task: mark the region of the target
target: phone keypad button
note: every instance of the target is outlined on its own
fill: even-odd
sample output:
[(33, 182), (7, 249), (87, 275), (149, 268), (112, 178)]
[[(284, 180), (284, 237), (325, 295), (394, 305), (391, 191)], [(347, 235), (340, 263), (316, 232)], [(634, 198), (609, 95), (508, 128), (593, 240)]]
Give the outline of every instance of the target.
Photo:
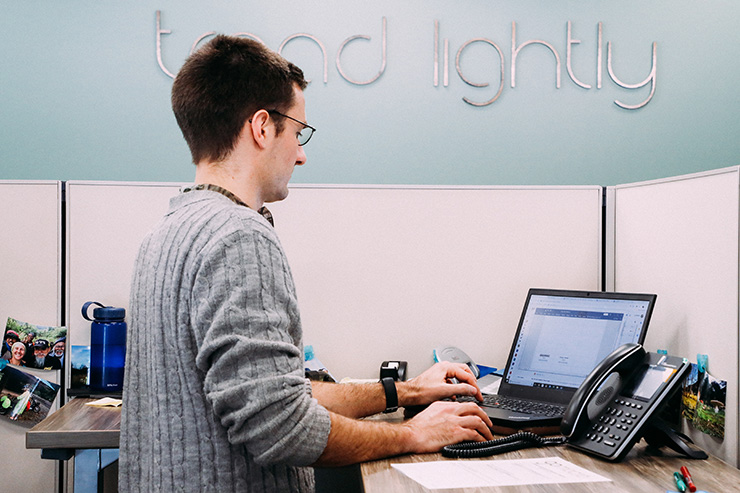
[(644, 403), (640, 403), (633, 399), (620, 396), (603, 409), (601, 413), (588, 429), (588, 433), (582, 437), (580, 443), (584, 449), (609, 457), (616, 453), (628, 441), (634, 439), (635, 430), (645, 415)]

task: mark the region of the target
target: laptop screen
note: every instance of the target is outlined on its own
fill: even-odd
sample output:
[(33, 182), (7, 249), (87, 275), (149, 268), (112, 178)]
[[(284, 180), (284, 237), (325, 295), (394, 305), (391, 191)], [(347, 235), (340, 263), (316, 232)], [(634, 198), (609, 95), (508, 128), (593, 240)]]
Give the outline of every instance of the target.
[(529, 293), (509, 359), (504, 380), (507, 384), (544, 389), (575, 391), (594, 367), (610, 353), (624, 343), (643, 343), (655, 300), (655, 295), (616, 293), (563, 291), (532, 289)]

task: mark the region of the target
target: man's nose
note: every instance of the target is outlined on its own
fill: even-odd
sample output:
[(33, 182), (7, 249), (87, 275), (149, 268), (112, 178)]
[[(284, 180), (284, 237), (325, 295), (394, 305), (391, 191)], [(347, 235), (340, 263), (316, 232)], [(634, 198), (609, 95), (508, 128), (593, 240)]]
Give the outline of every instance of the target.
[(307, 157), (303, 146), (299, 146), (298, 148), (298, 152), (297, 159), (295, 164), (298, 165), (302, 165), (306, 163)]

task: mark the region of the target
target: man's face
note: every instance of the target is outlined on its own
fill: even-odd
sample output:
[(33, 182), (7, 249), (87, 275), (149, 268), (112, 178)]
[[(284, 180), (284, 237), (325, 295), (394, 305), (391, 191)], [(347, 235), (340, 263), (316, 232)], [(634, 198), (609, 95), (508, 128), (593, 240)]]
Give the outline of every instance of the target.
[(49, 348), (44, 349), (42, 348), (36, 347), (38, 348), (34, 348), (34, 354), (36, 358), (44, 358), (48, 355), (49, 351)]
[(58, 357), (62, 357), (64, 353), (65, 349), (65, 342), (59, 342), (54, 345), (53, 352), (54, 356)]
[[(285, 199), (288, 194), (288, 185), (295, 166), (304, 164), (307, 158), (303, 147), (298, 145), (297, 134), (305, 128), (299, 123), (287, 118), (276, 116), (275, 118), (283, 118), (283, 131), (276, 137), (266, 169), (262, 172), (263, 196), (264, 202), (273, 202)], [(305, 107), (305, 101), (303, 93), (299, 88), (294, 87), (294, 104), (284, 114), (301, 121), (306, 122)]]

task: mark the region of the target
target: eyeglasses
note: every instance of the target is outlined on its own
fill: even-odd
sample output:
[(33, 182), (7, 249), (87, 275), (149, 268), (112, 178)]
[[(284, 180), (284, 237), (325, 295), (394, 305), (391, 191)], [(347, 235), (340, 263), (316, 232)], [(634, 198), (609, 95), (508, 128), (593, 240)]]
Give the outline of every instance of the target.
[(298, 133), (297, 137), (299, 146), (304, 146), (311, 138), (316, 129), (306, 123), (284, 114), (276, 110), (268, 110), (268, 113), (276, 114), (289, 119), (293, 121), (298, 123), (303, 126), (302, 130)]

